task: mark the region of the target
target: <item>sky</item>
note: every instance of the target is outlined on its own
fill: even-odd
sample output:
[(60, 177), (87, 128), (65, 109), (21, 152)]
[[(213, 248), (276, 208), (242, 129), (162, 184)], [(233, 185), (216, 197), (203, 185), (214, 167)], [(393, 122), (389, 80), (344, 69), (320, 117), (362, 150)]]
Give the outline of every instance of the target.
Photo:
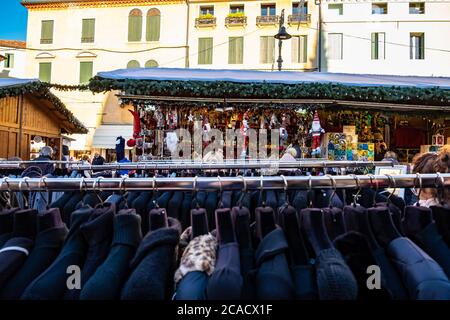
[(20, 4), (21, 0), (1, 0), (0, 21), (0, 39), (21, 40), (26, 40), (27, 14), (27, 9)]

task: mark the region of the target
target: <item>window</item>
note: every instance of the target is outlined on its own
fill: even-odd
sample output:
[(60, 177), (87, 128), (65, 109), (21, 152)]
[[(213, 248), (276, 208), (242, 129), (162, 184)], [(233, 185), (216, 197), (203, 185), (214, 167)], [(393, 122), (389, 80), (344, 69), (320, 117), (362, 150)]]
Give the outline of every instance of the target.
[(424, 43), (424, 33), (411, 33), (410, 36), (410, 59), (424, 59), (424, 48), (425, 50)]
[(135, 60), (130, 60), (132, 61), (129, 61), (127, 65), (127, 69), (140, 68), (140, 64), (139, 62)]
[(328, 50), (330, 59), (337, 60), (342, 60), (343, 58), (343, 34), (341, 33), (329, 33), (328, 36)]
[(212, 64), (213, 43), (213, 38), (199, 38), (198, 49), (198, 64)]
[(244, 5), (231, 5), (230, 8), (230, 13), (234, 14), (237, 13), (244, 13)]
[(201, 6), (200, 9), (200, 16), (214, 16), (214, 6)]
[(141, 41), (142, 37), (142, 14), (141, 10), (137, 9), (133, 9), (130, 13), (129, 15), (128, 34), (128, 41), (131, 42)]
[(39, 63), (39, 80), (43, 82), (47, 82), (50, 83), (51, 81), (51, 64), (50, 62), (46, 62), (44, 63)]
[(274, 62), (275, 52), (275, 38), (272, 36), (263, 36), (261, 37), (260, 38), (260, 63), (264, 63), (264, 64), (268, 63), (272, 63)]
[(328, 10), (333, 16), (342, 15), (343, 15), (343, 5), (342, 3), (340, 4), (328, 4)]
[(307, 14), (308, 12), (308, 2), (306, 1), (305, 0), (304, 5), (302, 9), (301, 4), (300, 2), (293, 3), (292, 6), (292, 14), (294, 15), (298, 15)]
[(14, 68), (14, 54), (6, 53), (5, 56), (4, 68)]
[(306, 63), (307, 61), (307, 36), (305, 35), (301, 35), (299, 36), (293, 36), (292, 39), (292, 62), (295, 63)]
[(82, 35), (81, 42), (84, 43), (92, 43), (94, 42), (95, 32), (95, 19), (83, 19), (82, 22)]
[(158, 61), (152, 60), (148, 60), (145, 64), (145, 68), (155, 68), (159, 66), (157, 62)]
[(262, 5), (261, 6), (261, 16), (275, 16), (276, 14), (276, 8), (275, 4), (264, 4)]
[(425, 3), (423, 2), (410, 2), (409, 5), (409, 14), (425, 14)]
[(159, 41), (160, 37), (160, 29), (161, 17), (160, 12), (157, 8), (153, 8), (148, 11), (147, 15), (146, 34), (146, 40), (149, 41)]
[(385, 33), (372, 33), (371, 36), (371, 59), (374, 60), (380, 60), (385, 59)]
[(93, 72), (93, 62), (80, 62), (80, 84), (84, 84), (90, 82), (88, 81), (92, 78)]
[(228, 63), (231, 64), (243, 64), (243, 37), (230, 37), (229, 40), (229, 44)]
[(53, 42), (53, 35), (54, 21), (52, 20), (46, 20), (41, 22), (41, 38), (40, 43), (43, 44), (52, 44)]
[(372, 3), (372, 14), (387, 14), (388, 12), (388, 4), (386, 3)]

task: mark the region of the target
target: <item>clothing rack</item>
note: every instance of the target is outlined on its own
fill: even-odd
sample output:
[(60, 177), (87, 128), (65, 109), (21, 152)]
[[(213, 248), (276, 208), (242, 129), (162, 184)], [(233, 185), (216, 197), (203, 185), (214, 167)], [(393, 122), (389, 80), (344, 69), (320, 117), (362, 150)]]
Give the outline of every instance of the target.
[(21, 169), (23, 164), (37, 164), (41, 163), (64, 164), (68, 165), (68, 168), (75, 170), (167, 170), (198, 169), (202, 170), (233, 169), (273, 169), (280, 168), (284, 169), (293, 168), (343, 168), (374, 167), (378, 166), (383, 167), (393, 167), (392, 161), (344, 161), (314, 160), (283, 161), (277, 160), (250, 160), (246, 161), (236, 160), (227, 161), (212, 163), (180, 160), (168, 161), (161, 161), (153, 161), (122, 163), (112, 163), (100, 165), (83, 164), (80, 162), (56, 161), (41, 162), (35, 161), (0, 162), (0, 169)]
[(90, 191), (118, 191), (123, 192), (127, 191), (162, 190), (185, 191), (210, 190), (237, 190), (280, 189), (301, 189), (306, 190), (319, 188), (324, 189), (356, 189), (367, 187), (376, 189), (381, 188), (415, 188), (428, 187), (435, 188), (450, 187), (450, 173), (438, 174), (408, 174), (395, 176), (381, 175), (303, 176), (292, 176), (230, 177), (187, 177), (165, 178), (68, 178), (6, 178), (0, 179), (0, 191), (67, 191), (71, 190)]

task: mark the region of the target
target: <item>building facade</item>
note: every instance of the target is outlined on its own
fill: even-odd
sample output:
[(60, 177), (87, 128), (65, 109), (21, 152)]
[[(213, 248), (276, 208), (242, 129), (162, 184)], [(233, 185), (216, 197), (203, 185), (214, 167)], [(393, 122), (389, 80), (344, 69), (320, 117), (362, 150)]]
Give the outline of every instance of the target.
[(23, 41), (9, 40), (0, 40), (0, 78), (10, 77), (17, 78), (24, 78), (26, 75), (26, 50), (25, 52), (26, 43)]
[(334, 72), (378, 74), (412, 75), (421, 76), (450, 76), (450, 20), (450, 1), (429, 0), (425, 1), (375, 1), (337, 0), (321, 0), (321, 32), (322, 36), (321, 63), (321, 71)]
[[(376, 2), (367, 0), (323, 0), (307, 1), (277, 0), (271, 1), (167, 0), (24, 0), (23, 4), (28, 8), (28, 19), (26, 65), (26, 76), (48, 82), (71, 85), (88, 82), (97, 72), (125, 68), (161, 67), (231, 69), (277, 70), (278, 42), (274, 37), (279, 28), (279, 21), (283, 8), (286, 30), (293, 38), (283, 41), (282, 48), (283, 70), (298, 71), (309, 71), (436, 76), (450, 76), (450, 1), (431, 0), (423, 2), (405, 1)], [(78, 118), (89, 128), (89, 135), (77, 137), (71, 148), (82, 152), (105, 148), (106, 132), (115, 133), (114, 125), (121, 126), (119, 132), (125, 132), (133, 120), (128, 111), (119, 108), (117, 98), (106, 95), (93, 95), (89, 92), (55, 92)], [(108, 130), (102, 130), (102, 143), (96, 142), (95, 130), (106, 125), (110, 126)], [(110, 136), (112, 150), (116, 137)], [(117, 108), (110, 107), (114, 102)]]

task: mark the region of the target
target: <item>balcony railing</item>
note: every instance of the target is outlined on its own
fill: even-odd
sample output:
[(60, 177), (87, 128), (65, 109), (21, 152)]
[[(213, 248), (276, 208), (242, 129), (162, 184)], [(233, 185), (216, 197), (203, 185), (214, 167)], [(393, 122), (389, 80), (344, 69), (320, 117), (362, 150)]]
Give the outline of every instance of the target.
[(256, 19), (256, 24), (260, 26), (269, 25), (274, 25), (278, 24), (279, 20), (279, 16), (277, 15), (270, 15), (268, 16), (257, 16)]
[(199, 17), (201, 18), (196, 18), (195, 22), (195, 26), (198, 28), (205, 27), (215, 27), (216, 25), (216, 17), (209, 18), (205, 18)]
[(288, 18), (288, 24), (290, 25), (294, 25), (310, 23), (311, 19), (311, 14), (298, 14), (296, 15), (289, 15)]
[(247, 24), (247, 17), (245, 16), (241, 16), (243, 17), (226, 17), (225, 20), (225, 24), (227, 27), (232, 26), (246, 26)]

